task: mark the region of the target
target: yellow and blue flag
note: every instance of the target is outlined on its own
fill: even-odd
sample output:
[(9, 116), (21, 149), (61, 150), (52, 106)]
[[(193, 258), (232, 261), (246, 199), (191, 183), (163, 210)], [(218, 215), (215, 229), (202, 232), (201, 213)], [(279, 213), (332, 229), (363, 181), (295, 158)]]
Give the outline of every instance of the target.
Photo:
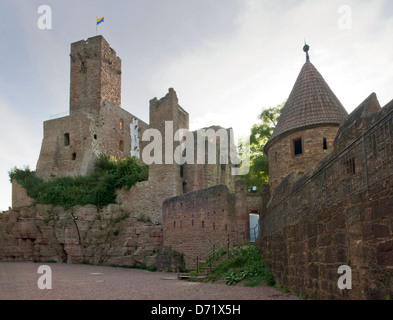
[(100, 17), (102, 18), (97, 18), (97, 25), (98, 25), (103, 22), (104, 22), (104, 17)]

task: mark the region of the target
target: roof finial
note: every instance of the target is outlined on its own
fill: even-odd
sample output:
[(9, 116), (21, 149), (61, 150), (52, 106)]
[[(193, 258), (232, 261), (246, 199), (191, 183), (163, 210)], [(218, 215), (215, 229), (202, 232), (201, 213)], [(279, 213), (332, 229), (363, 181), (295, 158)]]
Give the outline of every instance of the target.
[(308, 52), (310, 47), (310, 46), (306, 44), (306, 40), (305, 43), (305, 44), (303, 48), (303, 51), (306, 52), (306, 63), (310, 63), (310, 60)]

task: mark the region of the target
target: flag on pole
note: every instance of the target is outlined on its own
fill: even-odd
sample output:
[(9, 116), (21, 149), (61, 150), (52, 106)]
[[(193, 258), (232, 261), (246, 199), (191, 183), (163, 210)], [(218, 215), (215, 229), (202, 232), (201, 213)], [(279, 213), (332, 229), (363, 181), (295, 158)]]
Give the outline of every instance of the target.
[(104, 17), (100, 17), (102, 18), (97, 18), (97, 25), (98, 25), (103, 22), (104, 22)]

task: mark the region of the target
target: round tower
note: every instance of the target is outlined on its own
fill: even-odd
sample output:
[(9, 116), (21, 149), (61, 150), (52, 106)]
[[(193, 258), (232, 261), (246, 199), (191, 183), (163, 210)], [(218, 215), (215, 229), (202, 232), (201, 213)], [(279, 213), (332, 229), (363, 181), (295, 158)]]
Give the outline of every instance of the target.
[(287, 175), (294, 170), (299, 177), (307, 171), (315, 169), (316, 165), (333, 149), (333, 145), (340, 123), (347, 117), (348, 113), (318, 71), (310, 61), (308, 52), (310, 47), (306, 43), (303, 49), (306, 54), (306, 61), (299, 74), (292, 90), (284, 106), (276, 127), (272, 135), (263, 149), (269, 158), (269, 184), (272, 194), (276, 187)]

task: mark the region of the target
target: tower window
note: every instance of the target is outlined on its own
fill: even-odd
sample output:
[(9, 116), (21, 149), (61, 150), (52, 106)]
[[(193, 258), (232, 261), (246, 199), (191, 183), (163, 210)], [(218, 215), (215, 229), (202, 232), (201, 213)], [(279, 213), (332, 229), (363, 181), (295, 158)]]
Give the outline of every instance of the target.
[(97, 139), (97, 135), (95, 133), (94, 135), (94, 139)]
[(124, 125), (124, 121), (125, 120), (121, 119), (120, 118), (119, 125), (120, 130), (123, 130)]
[(124, 150), (124, 142), (121, 140), (119, 143), (119, 150), (122, 151)]
[(82, 73), (86, 73), (87, 67), (86, 69), (86, 64), (83, 60), (81, 63), (80, 72)]
[(356, 172), (355, 158), (351, 157), (353, 158), (351, 158), (344, 162), (346, 169), (346, 173), (349, 175), (354, 175)]
[(64, 146), (68, 146), (70, 143), (70, 137), (69, 133), (65, 133), (64, 136)]
[(184, 171), (184, 166), (182, 165), (180, 165), (180, 177), (183, 177)]
[(73, 153), (71, 158), (72, 160), (76, 160), (76, 153)]
[(325, 138), (323, 138), (323, 149), (326, 150), (328, 149), (327, 143), (327, 139)]
[(294, 139), (293, 142), (294, 151), (294, 155), (299, 155), (303, 153), (302, 143), (302, 139), (300, 138), (296, 138), (298, 139)]
[(183, 193), (186, 193), (187, 182), (183, 181), (182, 186)]

